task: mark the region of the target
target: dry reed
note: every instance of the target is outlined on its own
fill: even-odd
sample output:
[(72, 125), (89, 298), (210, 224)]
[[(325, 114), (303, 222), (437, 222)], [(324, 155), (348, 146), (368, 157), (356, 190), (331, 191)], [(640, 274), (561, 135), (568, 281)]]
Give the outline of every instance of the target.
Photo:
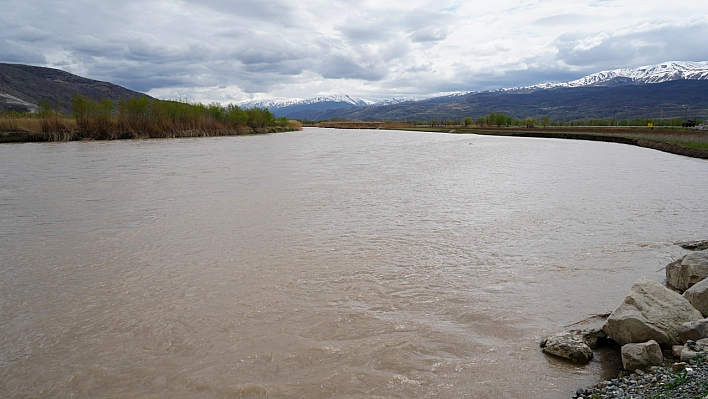
[(288, 120), (288, 127), (289, 129), (297, 131), (302, 130), (303, 125), (302, 124), (300, 121), (296, 120)]

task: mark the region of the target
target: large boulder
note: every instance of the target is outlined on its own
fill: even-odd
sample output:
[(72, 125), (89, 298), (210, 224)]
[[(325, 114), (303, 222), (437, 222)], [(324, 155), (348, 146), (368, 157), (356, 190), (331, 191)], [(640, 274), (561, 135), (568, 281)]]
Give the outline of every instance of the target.
[(672, 345), (680, 345), (679, 328), (683, 323), (703, 319), (701, 313), (692, 307), (690, 303), (681, 295), (646, 277), (642, 277), (634, 283), (620, 305), (611, 313), (602, 329), (608, 336), (621, 345), (625, 345), (629, 343), (639, 343), (654, 340), (663, 347), (670, 349)]
[(708, 279), (704, 279), (691, 287), (684, 292), (683, 296), (688, 300), (691, 305), (702, 313), (704, 317), (708, 317)]
[(593, 357), (593, 353), (590, 347), (586, 342), (584, 336), (584, 332), (580, 330), (572, 330), (554, 334), (540, 343), (544, 353), (553, 355), (567, 359), (575, 363), (584, 364), (588, 363)]
[(637, 369), (646, 369), (652, 366), (657, 366), (662, 364), (663, 360), (663, 355), (660, 345), (655, 341), (651, 340), (644, 343), (633, 343), (622, 346), (621, 353), (623, 368), (628, 371), (633, 371)]
[(680, 338), (683, 343), (690, 341), (697, 341), (703, 339), (708, 338), (708, 319), (704, 319), (700, 320), (694, 321), (682, 324), (679, 330), (679, 334)]
[(708, 250), (701, 251), (690, 253), (682, 258), (666, 266), (666, 277), (667, 285), (671, 288), (683, 292), (704, 279), (708, 276)]

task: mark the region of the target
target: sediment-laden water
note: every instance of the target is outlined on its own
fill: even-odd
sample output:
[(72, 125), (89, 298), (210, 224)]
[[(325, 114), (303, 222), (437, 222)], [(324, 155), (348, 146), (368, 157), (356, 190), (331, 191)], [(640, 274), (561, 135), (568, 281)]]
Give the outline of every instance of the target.
[(228, 397), (315, 398), (520, 398), (564, 398), (611, 372), (597, 360), (579, 367), (542, 355), (538, 343), (543, 336), (591, 315), (611, 311), (640, 275), (662, 280), (664, 265), (686, 252), (672, 242), (706, 237), (708, 230), (708, 162), (640, 148), (610, 143), (403, 132), (306, 129), (302, 132), (247, 137), (0, 145), (0, 388), (3, 397), (212, 398)]

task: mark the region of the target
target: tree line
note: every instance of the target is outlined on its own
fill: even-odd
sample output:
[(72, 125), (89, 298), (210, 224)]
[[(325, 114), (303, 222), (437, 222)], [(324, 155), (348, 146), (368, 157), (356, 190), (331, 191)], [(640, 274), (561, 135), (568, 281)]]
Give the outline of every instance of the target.
[[(626, 126), (679, 127), (685, 126), (685, 120), (681, 118), (662, 119), (658, 118), (644, 118), (622, 119), (608, 118), (592, 119), (588, 118), (570, 121), (552, 121), (549, 116), (520, 118), (511, 117), (503, 113), (491, 113), (487, 115), (479, 117), (476, 120), (471, 117), (467, 117), (463, 119), (445, 119), (426, 121), (421, 121), (413, 122), (417, 125), (442, 126), (472, 126), (521, 127), (576, 126), (601, 127)], [(703, 123), (703, 120), (695, 120), (694, 123)]]
[[(416, 126), (442, 127), (457, 126), (469, 127), (475, 125), (481, 127), (555, 127), (571, 126), (580, 127), (584, 126), (591, 127), (635, 126), (670, 127), (685, 127), (686, 120), (679, 118), (636, 118), (628, 119), (606, 118), (597, 118), (593, 119), (587, 118), (569, 121), (560, 121), (552, 120), (549, 116), (517, 118), (501, 113), (494, 112), (474, 119), (472, 117), (425, 120), (421, 120), (406, 122)], [(326, 122), (353, 122), (346, 118), (334, 116), (329, 120), (312, 120), (302, 119), (298, 120), (306, 125), (313, 125)], [(703, 120), (690, 120), (698, 124), (703, 123)], [(391, 123), (395, 120), (384, 120), (383, 122)]]

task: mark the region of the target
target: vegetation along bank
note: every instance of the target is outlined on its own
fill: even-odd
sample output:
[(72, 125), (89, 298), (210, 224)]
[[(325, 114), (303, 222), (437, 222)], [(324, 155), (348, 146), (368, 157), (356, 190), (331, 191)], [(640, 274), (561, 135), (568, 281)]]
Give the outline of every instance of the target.
[(0, 142), (55, 141), (132, 139), (139, 138), (164, 138), (222, 136), (265, 133), (300, 130), (302, 125), (296, 121), (290, 121), (285, 118), (277, 118), (267, 109), (256, 108), (250, 109), (242, 109), (235, 105), (223, 106), (217, 103), (207, 105), (182, 101), (170, 101), (153, 99), (145, 96), (116, 101), (105, 99), (98, 101), (76, 94), (71, 101), (72, 115), (68, 116), (55, 112), (47, 101), (41, 101), (37, 114), (9, 112), (0, 115)]

